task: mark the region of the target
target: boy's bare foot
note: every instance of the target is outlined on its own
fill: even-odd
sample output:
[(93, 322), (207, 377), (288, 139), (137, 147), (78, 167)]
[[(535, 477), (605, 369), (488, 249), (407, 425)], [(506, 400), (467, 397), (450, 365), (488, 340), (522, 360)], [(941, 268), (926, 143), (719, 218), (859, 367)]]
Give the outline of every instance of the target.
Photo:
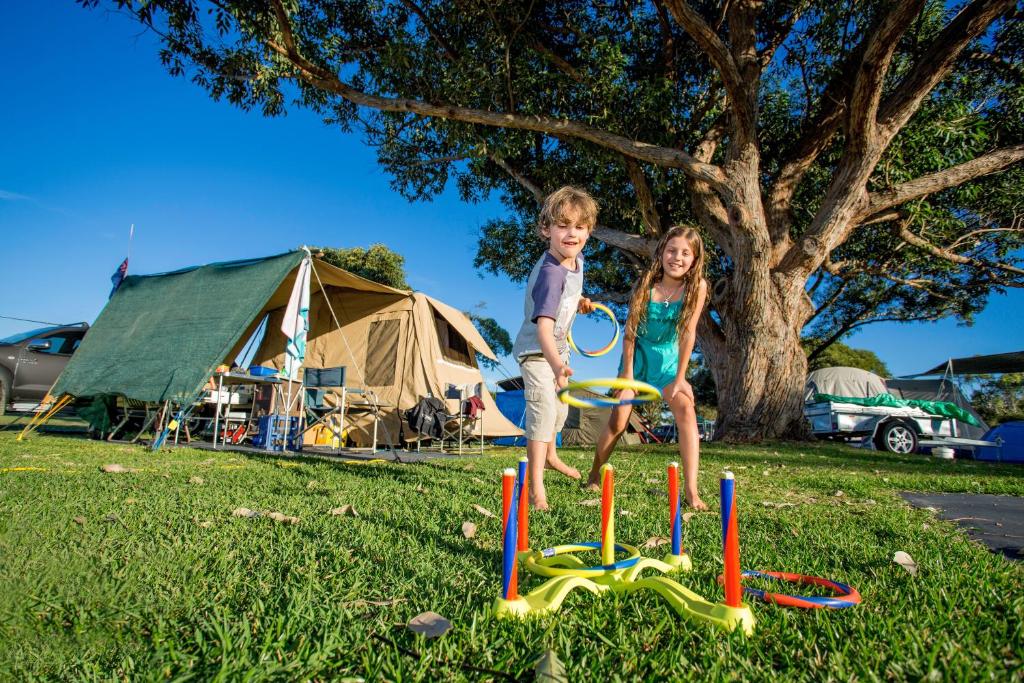
[(549, 511), (549, 506), (546, 500), (546, 497), (538, 498), (530, 494), (530, 503), (534, 510), (541, 511)]
[(566, 464), (558, 458), (556, 457), (547, 460), (545, 465), (546, 469), (552, 469), (574, 480), (579, 480), (581, 476), (578, 470)]
[(686, 500), (687, 505), (697, 511), (707, 511), (709, 508), (702, 500), (699, 496), (694, 496), (692, 499), (687, 495)]

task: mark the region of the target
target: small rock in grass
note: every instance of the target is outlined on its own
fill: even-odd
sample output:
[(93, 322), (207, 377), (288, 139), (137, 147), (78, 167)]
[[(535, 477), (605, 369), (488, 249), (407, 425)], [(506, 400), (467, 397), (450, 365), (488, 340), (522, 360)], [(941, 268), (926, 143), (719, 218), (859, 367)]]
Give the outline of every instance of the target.
[(647, 539), (640, 547), (644, 549), (652, 549), (669, 543), (670, 542), (668, 538), (660, 536), (654, 536)]
[(918, 571), (918, 566), (917, 564), (910, 555), (903, 551), (898, 551), (894, 553), (893, 562), (903, 567), (912, 575), (916, 575)]
[(476, 534), (477, 530), (477, 526), (473, 522), (465, 521), (462, 525), (462, 531), (463, 535), (467, 540), (473, 538)]
[(477, 512), (485, 517), (492, 518), (496, 518), (496, 515), (483, 506), (476, 504), (472, 504), (472, 508)]
[(121, 465), (116, 463), (107, 464), (100, 467), (100, 470), (105, 473), (126, 473), (132, 471), (127, 468)]
[(620, 508), (619, 515), (622, 516), (631, 516), (632, 514), (629, 510), (621, 509)]
[(212, 521), (204, 521), (197, 524), (202, 528), (210, 528), (214, 525)]
[(83, 525), (84, 525), (86, 521), (85, 517), (81, 516), (77, 516), (73, 518), (73, 520), (76, 524)]
[(118, 515), (112, 514), (108, 514), (102, 518), (102, 521), (108, 523), (114, 523), (119, 521)]
[(251, 518), (259, 516), (259, 512), (244, 507), (240, 507), (233, 510), (232, 515), (238, 517), (247, 518)]
[(291, 516), (275, 511), (268, 513), (267, 517), (275, 521), (288, 524), (299, 524), (299, 517)]
[(845, 496), (845, 494), (842, 490), (838, 490), (832, 495), (835, 497), (839, 498)]
[(408, 628), (415, 633), (423, 635), (427, 638), (433, 638), (438, 637), (446, 633), (452, 626), (451, 622), (442, 616), (432, 611), (426, 611), (412, 618), (408, 623)]
[(191, 476), (188, 481), (191, 484), (200, 485), (204, 484), (204, 478), (197, 476)]
[(682, 516), (682, 522), (687, 523), (691, 520), (695, 513), (691, 512), (685, 512)]
[(124, 504), (127, 505), (133, 505), (137, 503), (137, 500), (134, 498), (128, 498), (124, 500)]
[(601, 504), (601, 498), (593, 498), (584, 500), (579, 503), (581, 506), (585, 506), (590, 507), (597, 506)]
[(331, 509), (330, 514), (333, 516), (342, 516), (359, 517), (359, 513), (355, 509), (354, 505), (346, 504), (339, 507)]

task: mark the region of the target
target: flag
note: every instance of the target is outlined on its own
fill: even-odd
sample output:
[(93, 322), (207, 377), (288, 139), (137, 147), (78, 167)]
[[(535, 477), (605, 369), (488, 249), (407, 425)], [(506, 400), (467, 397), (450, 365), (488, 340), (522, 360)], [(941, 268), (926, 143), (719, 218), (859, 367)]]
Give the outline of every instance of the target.
[(290, 380), (298, 380), (298, 371), (302, 364), (305, 356), (307, 335), (309, 326), (309, 315), (311, 260), (308, 256), (299, 266), (292, 292), (289, 299), (281, 325), (281, 329), (287, 338), (285, 364), (282, 374)]
[(124, 260), (110, 278), (113, 286), (108, 299), (113, 296), (122, 283), (126, 276), (128, 267), (128, 258), (125, 258)]

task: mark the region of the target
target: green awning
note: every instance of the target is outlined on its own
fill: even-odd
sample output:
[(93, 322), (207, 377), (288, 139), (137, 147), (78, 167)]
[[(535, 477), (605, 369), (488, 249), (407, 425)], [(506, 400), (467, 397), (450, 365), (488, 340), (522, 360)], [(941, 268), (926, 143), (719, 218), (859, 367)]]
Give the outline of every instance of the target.
[(271, 257), (210, 264), (157, 275), (128, 276), (97, 318), (51, 392), (55, 397), (66, 393), (81, 397), (102, 394), (120, 394), (132, 399), (154, 402), (190, 400), (226, 357), (305, 254), (300, 250)]

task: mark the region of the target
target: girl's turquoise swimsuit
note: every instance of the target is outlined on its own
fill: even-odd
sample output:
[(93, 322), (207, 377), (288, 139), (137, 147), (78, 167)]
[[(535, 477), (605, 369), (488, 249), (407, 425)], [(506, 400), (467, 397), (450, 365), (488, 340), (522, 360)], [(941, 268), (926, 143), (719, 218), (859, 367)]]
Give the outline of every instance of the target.
[[(634, 349), (633, 374), (634, 379), (648, 383), (659, 389), (663, 388), (675, 379), (678, 368), (678, 337), (676, 327), (682, 301), (672, 302), (666, 306), (663, 302), (654, 302), (653, 297), (649, 300), (646, 318), (639, 326)], [(623, 367), (620, 358), (619, 370), (620, 375)]]

